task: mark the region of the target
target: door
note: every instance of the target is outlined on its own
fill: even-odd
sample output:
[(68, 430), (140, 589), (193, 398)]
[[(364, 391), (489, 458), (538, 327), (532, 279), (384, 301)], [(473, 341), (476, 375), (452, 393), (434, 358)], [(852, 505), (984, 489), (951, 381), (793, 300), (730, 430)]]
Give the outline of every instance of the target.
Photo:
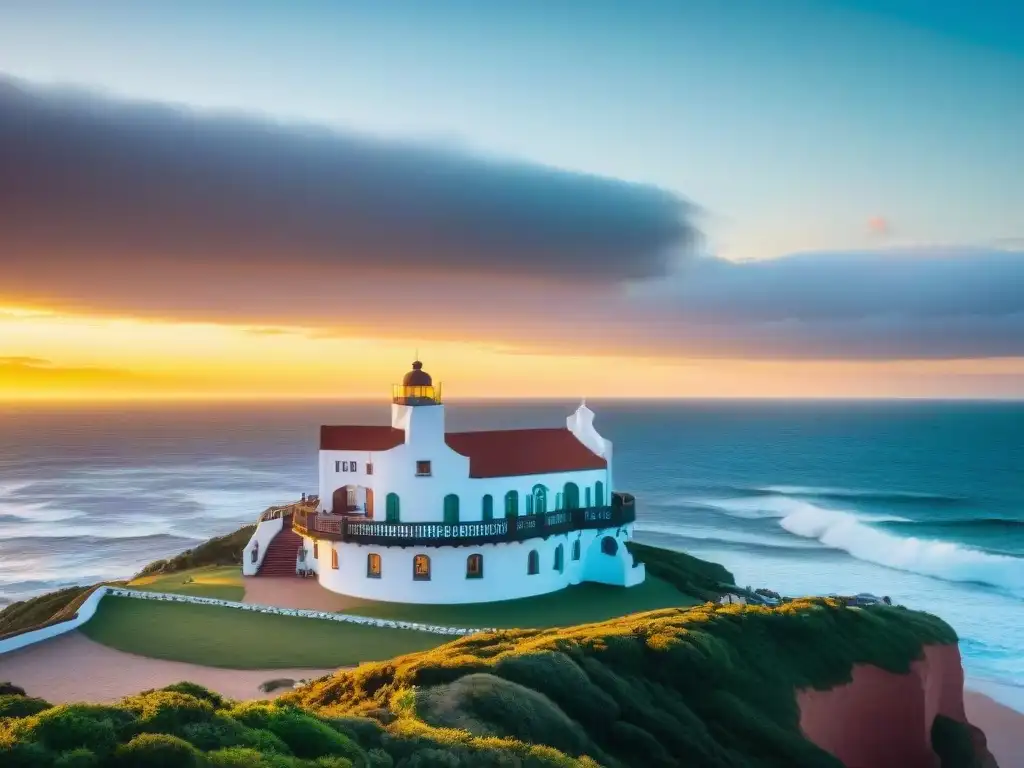
[(547, 490), (545, 486), (539, 484), (534, 486), (532, 493), (533, 503), (533, 510), (534, 514), (542, 514), (547, 512)]
[(459, 497), (454, 494), (450, 494), (444, 497), (444, 524), (457, 524), (459, 521)]
[(563, 500), (565, 509), (573, 510), (579, 508), (579, 487), (574, 483), (570, 482), (565, 484), (564, 489), (564, 495)]
[(374, 512), (374, 502), (373, 489), (366, 489), (366, 514), (368, 518), (373, 518)]
[(347, 486), (344, 486), (335, 490), (332, 495), (332, 512), (335, 514), (341, 514), (347, 510), (348, 498), (348, 491)]
[(386, 522), (400, 522), (400, 508), (398, 495), (394, 493), (389, 493), (386, 497)]

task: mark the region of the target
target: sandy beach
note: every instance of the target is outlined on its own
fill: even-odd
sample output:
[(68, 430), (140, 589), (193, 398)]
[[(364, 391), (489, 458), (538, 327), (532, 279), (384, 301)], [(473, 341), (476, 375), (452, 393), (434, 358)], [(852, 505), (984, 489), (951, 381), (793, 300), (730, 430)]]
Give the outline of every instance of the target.
[(259, 685), (268, 680), (282, 678), (311, 679), (332, 673), (335, 669), (300, 669), (234, 670), (142, 657), (109, 648), (93, 641), (76, 630), (48, 641), (0, 656), (0, 681), (9, 681), (25, 689), (28, 694), (56, 703), (80, 701), (101, 702), (114, 702), (125, 696), (181, 681), (192, 681), (233, 699), (273, 698), (288, 690), (284, 689), (268, 694), (259, 690)]
[(1024, 768), (1024, 713), (1019, 712), (995, 700), (986, 694), (966, 688), (964, 692), (965, 711), (969, 721), (985, 733), (990, 751), (996, 759), (1001, 768)]

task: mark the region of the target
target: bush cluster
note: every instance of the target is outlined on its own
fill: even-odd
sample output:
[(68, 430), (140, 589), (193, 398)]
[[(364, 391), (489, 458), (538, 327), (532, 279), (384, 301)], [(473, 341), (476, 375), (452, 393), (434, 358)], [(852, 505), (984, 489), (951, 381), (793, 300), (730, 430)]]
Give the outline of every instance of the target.
[[(128, 697), (115, 705), (52, 705), (9, 685), (0, 696), (0, 765), (4, 768), (164, 768), (437, 768), (463, 766), (498, 768), (560, 768), (710, 766), (754, 768), (773, 766), (840, 768), (839, 761), (801, 737), (795, 691), (805, 688), (829, 688), (849, 681), (854, 664), (871, 664), (896, 673), (906, 673), (925, 645), (957, 642), (952, 628), (933, 616), (885, 605), (853, 610), (830, 598), (797, 599), (774, 607), (706, 604), (689, 609), (663, 609), (592, 624), (549, 630), (504, 630), (461, 638), (438, 648), (340, 672), (271, 701), (234, 702), (187, 681)], [(643, 546), (642, 556), (663, 579), (673, 575), (692, 589), (715, 589), (732, 581), (732, 575), (716, 565)], [(931, 738), (945, 766), (973, 765), (971, 735), (956, 724), (937, 721)]]

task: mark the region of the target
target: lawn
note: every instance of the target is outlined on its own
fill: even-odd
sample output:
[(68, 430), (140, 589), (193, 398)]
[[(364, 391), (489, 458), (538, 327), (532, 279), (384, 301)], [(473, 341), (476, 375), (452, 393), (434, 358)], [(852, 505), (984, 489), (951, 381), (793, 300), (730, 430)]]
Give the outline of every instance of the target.
[(632, 613), (664, 608), (696, 605), (698, 601), (682, 593), (666, 581), (649, 575), (644, 583), (628, 589), (592, 583), (584, 583), (541, 596), (499, 602), (457, 605), (433, 605), (393, 603), (346, 598), (346, 605), (340, 612), (359, 615), (462, 627), (531, 628), (547, 628), (603, 621)]
[(242, 601), (245, 591), (240, 567), (236, 565), (230, 566), (208, 566), (172, 573), (139, 577), (127, 585), (132, 588), (147, 591), (172, 593), (236, 601)]
[(415, 651), (433, 648), (454, 638), (420, 632), (373, 627), (325, 620), (265, 614), (224, 607), (155, 601), (107, 596), (101, 602), (93, 619), (81, 627), (81, 631), (95, 641), (116, 649), (147, 657), (187, 662), (209, 666), (242, 669), (283, 668), (287, 667), (320, 668), (354, 665), (362, 661), (381, 660)]

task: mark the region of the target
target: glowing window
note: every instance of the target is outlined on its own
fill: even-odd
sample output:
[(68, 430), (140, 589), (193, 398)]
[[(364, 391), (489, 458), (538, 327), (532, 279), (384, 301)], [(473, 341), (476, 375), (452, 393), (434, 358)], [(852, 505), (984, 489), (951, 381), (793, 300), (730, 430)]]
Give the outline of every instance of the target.
[(466, 577), (471, 579), (474, 578), (483, 578), (483, 559), (481, 554), (472, 554), (467, 559), (467, 566)]
[(430, 569), (430, 558), (425, 555), (416, 555), (414, 559), (414, 580), (430, 580), (431, 576)]
[(381, 558), (379, 554), (373, 553), (369, 553), (367, 556), (367, 578), (381, 578)]

